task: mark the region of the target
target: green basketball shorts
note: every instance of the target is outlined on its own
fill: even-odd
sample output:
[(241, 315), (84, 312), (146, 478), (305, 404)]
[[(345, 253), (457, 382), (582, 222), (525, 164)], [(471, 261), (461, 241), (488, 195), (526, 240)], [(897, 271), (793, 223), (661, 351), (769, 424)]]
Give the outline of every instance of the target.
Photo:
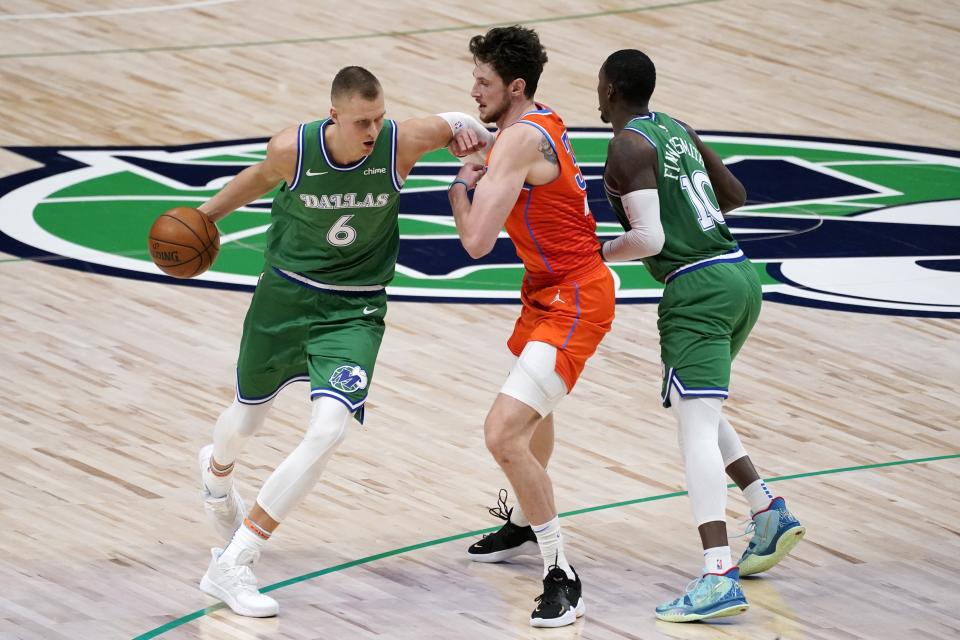
[(669, 391), (674, 387), (681, 397), (728, 397), (731, 363), (747, 338), (759, 315), (762, 299), (760, 282), (752, 263), (741, 255), (738, 259), (721, 256), (681, 268), (668, 280), (658, 310), (658, 326), (664, 372), (661, 393), (664, 407), (670, 407)]
[(245, 319), (237, 366), (237, 398), (244, 404), (258, 404), (269, 401), (291, 382), (307, 380), (311, 383), (311, 399), (330, 396), (347, 406), (359, 421), (363, 421), (363, 408), (372, 380), (376, 360), (382, 339), (387, 302), (385, 290), (331, 290), (300, 275), (268, 266), (259, 281)]

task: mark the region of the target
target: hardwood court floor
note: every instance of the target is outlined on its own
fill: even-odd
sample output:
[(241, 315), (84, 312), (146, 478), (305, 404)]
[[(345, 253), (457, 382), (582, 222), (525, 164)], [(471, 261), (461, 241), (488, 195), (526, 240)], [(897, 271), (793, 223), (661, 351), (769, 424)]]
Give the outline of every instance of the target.
[[(0, 261), (0, 506), (5, 534), (0, 539), (0, 639), (203, 638), (682, 638), (957, 638), (960, 507), (957, 503), (960, 327), (956, 320), (849, 313), (769, 303), (735, 367), (732, 398), (725, 409), (764, 476), (772, 478), (810, 532), (795, 554), (765, 577), (744, 582), (751, 611), (711, 626), (656, 623), (651, 607), (675, 595), (699, 568), (698, 543), (686, 500), (672, 417), (658, 406), (659, 370), (654, 306), (620, 305), (616, 325), (574, 392), (558, 409), (558, 443), (551, 470), (562, 512), (568, 545), (585, 583), (588, 613), (576, 626), (554, 631), (531, 631), (525, 622), (539, 592), (537, 559), (504, 565), (477, 565), (465, 560), (466, 534), (498, 524), (486, 514), (504, 480), (482, 445), (481, 420), (510, 363), (503, 344), (517, 311), (514, 306), (393, 302), (365, 425), (355, 429), (331, 463), (320, 485), (270, 543), (258, 570), (262, 585), (276, 585), (282, 615), (274, 620), (243, 620), (217, 607), (195, 588), (216, 542), (204, 524), (196, 491), (195, 455), (232, 392), (234, 358), (249, 294), (111, 278), (3, 254)], [(472, 108), (467, 39), (488, 23), (524, 21), (537, 28), (551, 56), (538, 95), (574, 126), (596, 126), (595, 74), (606, 53), (628, 45), (644, 48), (659, 66), (656, 106), (705, 130), (789, 133), (960, 149), (959, 79), (952, 58), (960, 14), (954, 3), (697, 1), (692, 2), (512, 3), (336, 3), (224, 1), (95, 0), (57, 3), (21, 1), (0, 6), (0, 145), (168, 145), (265, 136), (289, 124), (325, 115), (329, 78), (343, 64), (364, 64), (379, 74), (393, 118)], [(263, 433), (253, 439), (238, 473), (246, 499), (299, 439), (309, 411), (304, 388), (293, 386), (282, 394)], [(0, 150), (0, 176), (33, 167), (19, 155)], [(732, 532), (746, 515), (745, 502), (732, 491), (728, 514)]]

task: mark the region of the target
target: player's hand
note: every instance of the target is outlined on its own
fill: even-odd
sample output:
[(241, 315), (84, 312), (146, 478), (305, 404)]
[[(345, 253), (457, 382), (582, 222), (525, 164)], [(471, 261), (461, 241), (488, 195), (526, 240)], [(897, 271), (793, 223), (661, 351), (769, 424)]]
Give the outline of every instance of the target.
[(487, 167), (484, 165), (473, 163), (468, 163), (461, 167), (461, 168), (456, 177), (466, 182), (468, 191), (474, 189), (479, 181), (487, 171)]
[(462, 158), (485, 148), (485, 144), (476, 131), (464, 128), (458, 131), (448, 146), (451, 153), (457, 157)]

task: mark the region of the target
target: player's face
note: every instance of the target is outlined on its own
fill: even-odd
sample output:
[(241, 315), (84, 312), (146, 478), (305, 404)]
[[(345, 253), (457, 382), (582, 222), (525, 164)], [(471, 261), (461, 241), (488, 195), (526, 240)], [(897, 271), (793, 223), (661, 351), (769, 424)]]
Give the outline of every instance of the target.
[(498, 121), (510, 106), (510, 96), (508, 87), (490, 65), (486, 63), (477, 62), (473, 72), (474, 82), (471, 95), (478, 104), (479, 117), (482, 122), (489, 123)]
[(352, 155), (369, 155), (373, 151), (376, 140), (384, 124), (385, 110), (383, 93), (371, 100), (356, 94), (339, 98), (331, 109), (331, 116), (339, 127), (343, 137), (350, 149)]
[(610, 123), (609, 83), (602, 67), (599, 73), (597, 90), (600, 115), (602, 122), (606, 123)]

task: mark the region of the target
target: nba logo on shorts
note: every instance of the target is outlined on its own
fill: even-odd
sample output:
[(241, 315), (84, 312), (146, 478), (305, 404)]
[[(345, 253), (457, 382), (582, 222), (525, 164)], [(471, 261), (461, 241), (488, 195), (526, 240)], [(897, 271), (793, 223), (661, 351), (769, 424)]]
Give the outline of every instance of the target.
[(334, 370), (329, 381), (334, 388), (345, 393), (350, 393), (358, 390), (363, 389), (367, 386), (367, 375), (363, 368), (357, 365), (343, 365)]

